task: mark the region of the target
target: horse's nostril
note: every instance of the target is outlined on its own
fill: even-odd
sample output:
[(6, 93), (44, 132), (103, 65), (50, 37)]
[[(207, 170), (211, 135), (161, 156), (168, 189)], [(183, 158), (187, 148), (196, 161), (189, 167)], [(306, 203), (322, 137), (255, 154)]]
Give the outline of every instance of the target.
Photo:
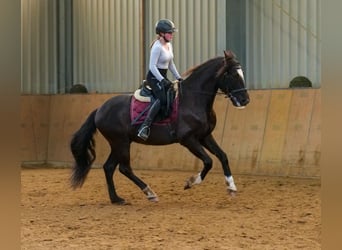
[(243, 104), (246, 105), (250, 102), (249, 98), (243, 100)]

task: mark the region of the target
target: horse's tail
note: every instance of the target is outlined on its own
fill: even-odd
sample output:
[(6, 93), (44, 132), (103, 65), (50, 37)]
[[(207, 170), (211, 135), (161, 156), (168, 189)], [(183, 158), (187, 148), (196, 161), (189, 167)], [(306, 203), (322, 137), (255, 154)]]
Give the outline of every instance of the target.
[(95, 145), (95, 141), (93, 137), (96, 132), (95, 118), (96, 110), (94, 110), (88, 117), (87, 119), (81, 127), (73, 136), (70, 145), (71, 151), (75, 161), (72, 171), (71, 178), (70, 177), (71, 185), (74, 188), (81, 187), (83, 184), (90, 169), (92, 164), (96, 158)]

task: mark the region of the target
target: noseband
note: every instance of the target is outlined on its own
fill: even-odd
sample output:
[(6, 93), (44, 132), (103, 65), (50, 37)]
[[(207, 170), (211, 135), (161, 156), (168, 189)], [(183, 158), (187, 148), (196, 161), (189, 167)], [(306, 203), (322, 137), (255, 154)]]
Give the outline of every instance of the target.
[(228, 93), (228, 95), (225, 95), (230, 98), (233, 103), (234, 103), (239, 107), (244, 106), (242, 105), (241, 105), (239, 101), (233, 94), (234, 93), (240, 92), (242, 91), (246, 91), (246, 88), (242, 88), (234, 90), (233, 90)]
[(239, 88), (241, 89), (237, 89), (229, 91), (228, 96), (228, 97), (232, 96), (233, 93), (236, 93), (248, 90), (245, 88)]

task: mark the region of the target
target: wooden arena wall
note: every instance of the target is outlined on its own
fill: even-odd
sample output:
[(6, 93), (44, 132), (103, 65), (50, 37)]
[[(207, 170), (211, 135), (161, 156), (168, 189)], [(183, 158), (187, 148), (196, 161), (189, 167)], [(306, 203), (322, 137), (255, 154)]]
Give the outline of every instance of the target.
[[(222, 96), (217, 96), (214, 108), (217, 114), (217, 126), (214, 132), (214, 136), (228, 155), (232, 171), (236, 174), (245, 174), (308, 177), (320, 177), (321, 133), (321, 89), (282, 89), (280, 90), (255, 90), (249, 91), (251, 100), (250, 104), (243, 110), (236, 109), (231, 105), (230, 101)], [(70, 137), (81, 125), (92, 110), (96, 108), (113, 95), (109, 94), (68, 94), (66, 95), (22, 95), (21, 100), (21, 159), (23, 165), (64, 166), (68, 167), (72, 165), (72, 158), (69, 148)], [(146, 146), (133, 143), (131, 153), (131, 161), (133, 169), (183, 170), (197, 172), (202, 168), (202, 163), (185, 148), (178, 144), (159, 147), (155, 146)], [(109, 152), (109, 146), (103, 137), (97, 132), (96, 136), (96, 147), (97, 157), (94, 166), (101, 167)], [(214, 160), (213, 172), (222, 172), (220, 162), (213, 156)]]

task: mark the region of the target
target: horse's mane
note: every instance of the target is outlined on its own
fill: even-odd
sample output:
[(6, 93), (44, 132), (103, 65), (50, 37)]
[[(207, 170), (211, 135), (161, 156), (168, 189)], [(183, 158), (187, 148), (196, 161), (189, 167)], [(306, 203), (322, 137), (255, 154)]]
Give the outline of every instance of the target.
[(219, 69), (220, 69), (220, 65), (222, 68), (224, 65), (224, 57), (220, 56), (222, 57), (217, 57), (210, 59), (203, 63), (193, 67), (189, 69), (185, 72), (182, 75), (182, 76), (187, 78), (188, 79), (195, 79), (198, 77), (203, 77), (203, 75), (205, 72), (206, 71), (208, 72), (207, 75), (217, 74)]

